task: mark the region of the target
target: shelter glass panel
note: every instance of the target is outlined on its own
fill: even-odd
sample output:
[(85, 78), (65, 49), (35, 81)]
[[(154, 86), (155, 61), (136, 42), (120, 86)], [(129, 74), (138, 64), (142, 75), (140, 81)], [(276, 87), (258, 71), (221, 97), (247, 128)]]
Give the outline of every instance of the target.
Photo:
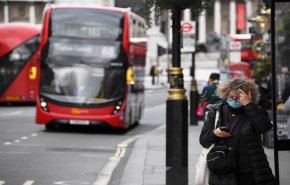
[(290, 64), (289, 60), (290, 56), (290, 2), (276, 2), (275, 5), (275, 49), (276, 71), (276, 87), (277, 93), (276, 91), (277, 109), (277, 139), (281, 141), (282, 140), (290, 140), (290, 80), (290, 74), (289, 72), (290, 68)]

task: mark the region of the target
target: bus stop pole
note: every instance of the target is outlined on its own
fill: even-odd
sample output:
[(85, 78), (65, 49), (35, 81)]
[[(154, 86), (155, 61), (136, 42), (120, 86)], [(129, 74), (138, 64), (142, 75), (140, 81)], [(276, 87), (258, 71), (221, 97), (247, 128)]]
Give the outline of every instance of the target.
[(181, 21), (181, 8), (177, 7), (172, 9), (172, 33), (173, 37), (172, 48), (172, 67), (168, 69), (169, 77), (169, 81), (170, 87), (168, 91), (169, 95), (166, 102), (166, 185), (188, 185), (188, 102), (185, 93), (182, 70), (181, 65), (181, 29), (180, 25)]
[(195, 52), (192, 52), (192, 64), (190, 72), (191, 74), (192, 79), (191, 82), (190, 100), (190, 124), (193, 125), (198, 125), (198, 121), (196, 111), (197, 113), (198, 101), (198, 94), (197, 85), (195, 77)]

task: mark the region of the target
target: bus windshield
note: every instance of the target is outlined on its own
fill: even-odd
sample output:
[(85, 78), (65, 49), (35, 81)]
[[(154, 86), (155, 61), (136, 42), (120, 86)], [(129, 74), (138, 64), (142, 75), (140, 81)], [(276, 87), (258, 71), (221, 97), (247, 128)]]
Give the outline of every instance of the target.
[(41, 95), (55, 101), (66, 103), (87, 105), (110, 102), (123, 97), (125, 91), (126, 63), (126, 59), (124, 50), (122, 46), (123, 22), (123, 14), (119, 12), (76, 8), (71, 9), (56, 9), (52, 11), (48, 42), (42, 51), (40, 91)]

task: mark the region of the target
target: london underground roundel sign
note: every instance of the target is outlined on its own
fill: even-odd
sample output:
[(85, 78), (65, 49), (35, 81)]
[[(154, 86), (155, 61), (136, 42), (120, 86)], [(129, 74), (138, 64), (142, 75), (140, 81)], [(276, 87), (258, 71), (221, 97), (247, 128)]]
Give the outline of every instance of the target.
[(195, 32), (195, 22), (193, 21), (183, 21), (181, 24), (181, 31), (185, 34), (193, 34), (194, 36)]

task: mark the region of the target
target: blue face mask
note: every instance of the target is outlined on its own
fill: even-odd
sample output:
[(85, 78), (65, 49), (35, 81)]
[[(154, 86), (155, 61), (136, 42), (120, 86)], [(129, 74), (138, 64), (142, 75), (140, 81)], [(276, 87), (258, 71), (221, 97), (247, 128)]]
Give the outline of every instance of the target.
[(239, 100), (235, 100), (231, 98), (227, 98), (227, 102), (230, 107), (234, 108), (238, 108), (242, 107), (242, 105)]

